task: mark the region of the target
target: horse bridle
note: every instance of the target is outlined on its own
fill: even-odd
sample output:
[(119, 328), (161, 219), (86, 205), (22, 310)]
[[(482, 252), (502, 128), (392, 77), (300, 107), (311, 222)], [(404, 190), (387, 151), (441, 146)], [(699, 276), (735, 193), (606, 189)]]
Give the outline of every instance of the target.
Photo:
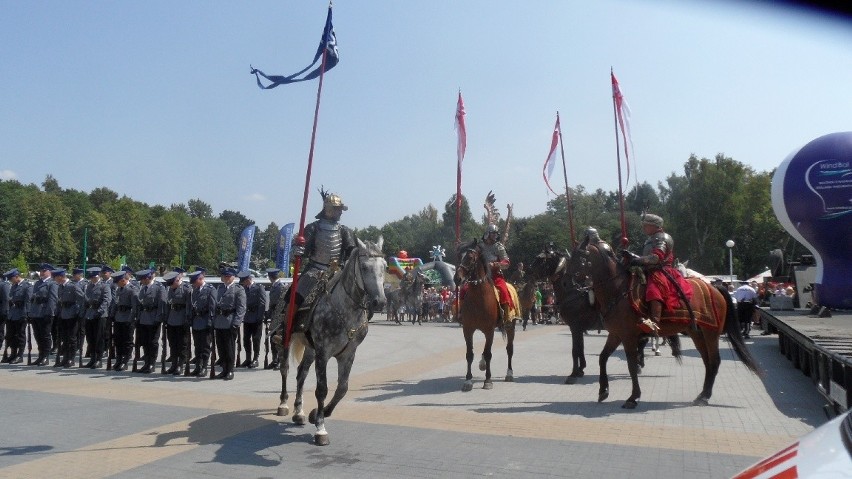
[[(380, 258), (384, 255), (366, 252), (365, 254), (359, 254), (355, 256), (352, 268), (355, 268), (356, 281), (351, 282), (343, 282), (343, 288), (347, 295), (356, 305), (359, 309), (367, 310), (370, 308), (365, 300), (367, 295), (366, 288), (363, 286), (364, 282), (361, 276), (359, 265), (362, 257), (369, 258)], [(356, 289), (354, 291), (347, 287), (347, 283), (353, 285)]]
[[(573, 287), (580, 291), (588, 292), (595, 287), (589, 279), (590, 275), (588, 269), (591, 263), (588, 259), (590, 253), (586, 246), (581, 245), (576, 251), (575, 254), (578, 259), (579, 263), (577, 270), (573, 274), (571, 279)], [(606, 307), (601, 307), (601, 312), (603, 319), (606, 319), (618, 303), (628, 296), (629, 292), (629, 288), (621, 286), (619, 294), (610, 299)], [(604, 284), (616, 281), (620, 276), (618, 271), (619, 265), (616, 261), (616, 273), (611, 275), (600, 283)], [(599, 255), (607, 261), (612, 258), (605, 257), (606, 253), (600, 248), (596, 246), (595, 248)], [(580, 276), (581, 271), (583, 276)]]
[[(481, 277), (474, 280), (469, 279), (468, 276), (476, 266), (474, 265), (481, 261), (480, 253), (476, 247), (466, 248), (460, 259), (457, 270), (463, 270), (467, 272), (463, 281), (462, 284), (468, 284), (473, 286), (477, 286), (489, 280), (487, 272)], [(465, 262), (466, 258), (472, 253), (476, 255), (476, 259), (472, 261), (473, 265), (468, 266)]]

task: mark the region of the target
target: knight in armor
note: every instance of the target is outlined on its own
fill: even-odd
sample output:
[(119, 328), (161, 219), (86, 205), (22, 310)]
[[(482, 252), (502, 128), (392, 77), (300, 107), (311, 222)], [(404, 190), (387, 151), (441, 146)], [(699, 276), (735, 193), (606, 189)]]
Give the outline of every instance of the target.
[(317, 220), (305, 226), (304, 231), (304, 245), (295, 244), (294, 255), (302, 256), (304, 264), (298, 280), (296, 295), (296, 304), (299, 308), (319, 281), (330, 268), (335, 268), (346, 260), (351, 252), (356, 246), (356, 237), (349, 228), (339, 223), (342, 212), (348, 209), (338, 195), (320, 190), (323, 197), (323, 208), (316, 216)]
[(631, 258), (630, 266), (641, 266), (645, 272), (647, 280), (646, 293), (645, 297), (650, 309), (650, 319), (654, 326), (648, 325), (654, 330), (658, 329), (663, 310), (674, 310), (680, 308), (681, 296), (678, 289), (688, 301), (692, 296), (692, 286), (685, 280), (677, 269), (673, 266), (675, 259), (673, 238), (663, 230), (663, 219), (659, 216), (651, 214), (644, 214), (642, 221), (643, 231), (648, 237), (644, 244), (642, 256)]
[(498, 239), (498, 231), (497, 226), (493, 224), (489, 224), (483, 236), (483, 240), (479, 247), (484, 260), (489, 266), (489, 273), (497, 290), (498, 288), (502, 321), (507, 321), (510, 316), (510, 311), (513, 306), (510, 294), (509, 294), (503, 272), (509, 268), (510, 262), (504, 246)]

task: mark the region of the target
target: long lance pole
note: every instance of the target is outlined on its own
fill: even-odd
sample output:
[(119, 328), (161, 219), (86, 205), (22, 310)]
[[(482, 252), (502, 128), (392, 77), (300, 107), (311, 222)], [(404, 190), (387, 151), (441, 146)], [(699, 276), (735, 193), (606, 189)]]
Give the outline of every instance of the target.
[[(301, 213), (298, 234), (296, 238), (296, 245), (301, 246), (305, 246), (304, 230), (308, 197), (309, 192), (316, 134), (322, 87), (327, 59), (327, 48), (323, 48), (323, 53), (313, 123), (309, 154), (307, 166)], [(291, 335), (291, 329), (295, 312), (295, 302), (301, 264), (301, 256), (296, 255), (294, 262), (294, 268), (293, 279), (290, 290), (290, 296), (288, 304), (287, 319), (285, 330), (284, 344), (284, 348), (288, 348)]]
[(575, 236), (573, 204), (567, 180), (567, 172), (563, 141), (561, 128), (561, 124), (558, 110), (557, 112), (557, 122), (559, 125), (558, 131), (562, 161), (565, 191), (569, 222), (569, 229), (572, 245), (572, 249), (577, 246), (577, 241)]
[(620, 242), (622, 248), (626, 248), (629, 244), (629, 240), (627, 236), (624, 207), (622, 184), (622, 180), (620, 156), (619, 138), (618, 129), (618, 118), (616, 94), (613, 89), (613, 101), (614, 123), (616, 149), (617, 157), (619, 192), (620, 218), (622, 235)]

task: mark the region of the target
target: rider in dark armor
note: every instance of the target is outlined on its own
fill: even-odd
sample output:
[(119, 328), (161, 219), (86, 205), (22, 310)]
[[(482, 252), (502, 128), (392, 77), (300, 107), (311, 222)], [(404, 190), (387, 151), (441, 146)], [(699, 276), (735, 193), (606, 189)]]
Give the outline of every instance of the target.
[(498, 289), (501, 314), (503, 321), (507, 321), (510, 317), (510, 310), (513, 305), (508, 290), (504, 276), (503, 271), (509, 268), (510, 262), (504, 246), (498, 239), (498, 231), (497, 226), (493, 224), (489, 224), (483, 236), (483, 241), (480, 245), (480, 250), (487, 265), (489, 265), (489, 271), (495, 286)]
[[(642, 255), (631, 259), (630, 264), (634, 266), (641, 266), (645, 272), (647, 278), (646, 297), (650, 310), (650, 319), (653, 325), (647, 324), (654, 331), (658, 329), (663, 309), (673, 310), (678, 308), (681, 300), (678, 287), (687, 300), (691, 299), (692, 293), (691, 285), (682, 277), (680, 273), (673, 265), (675, 259), (673, 238), (663, 230), (663, 219), (659, 216), (651, 214), (644, 214), (642, 222), (643, 231), (648, 237), (644, 244)], [(674, 279), (678, 284), (674, 284), (670, 278)]]
[(294, 254), (302, 257), (305, 263), (299, 276), (296, 294), (296, 303), (297, 307), (301, 306), (321, 277), (330, 269), (334, 270), (346, 260), (351, 252), (356, 246), (356, 237), (349, 228), (339, 223), (342, 212), (348, 209), (338, 195), (320, 190), (323, 197), (323, 208), (316, 216), (317, 220), (305, 226), (304, 233), (305, 245), (295, 245)]

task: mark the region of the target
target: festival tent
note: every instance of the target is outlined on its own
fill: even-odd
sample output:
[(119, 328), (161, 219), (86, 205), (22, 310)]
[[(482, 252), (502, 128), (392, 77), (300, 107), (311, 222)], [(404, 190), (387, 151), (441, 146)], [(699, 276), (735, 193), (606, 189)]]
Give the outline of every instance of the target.
[(772, 273), (771, 269), (768, 269), (763, 272), (757, 275), (752, 277), (747, 280), (748, 283), (755, 282), (759, 283), (763, 283), (765, 278), (769, 278), (772, 277)]

